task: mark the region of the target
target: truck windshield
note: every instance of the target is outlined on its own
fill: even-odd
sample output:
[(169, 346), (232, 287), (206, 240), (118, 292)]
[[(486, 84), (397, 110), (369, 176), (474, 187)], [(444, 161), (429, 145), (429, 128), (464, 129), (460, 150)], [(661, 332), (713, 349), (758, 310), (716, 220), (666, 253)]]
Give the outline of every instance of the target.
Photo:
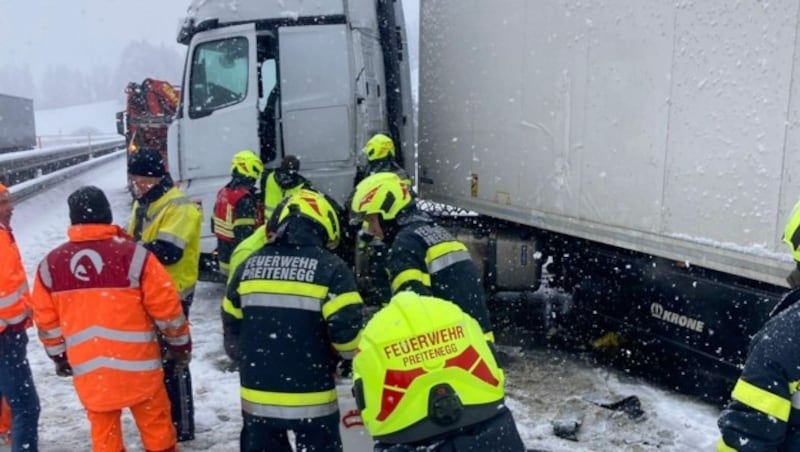
[(248, 42), (246, 37), (236, 37), (228, 39), (212, 41), (200, 44), (195, 48), (192, 60), (190, 84), (190, 103), (189, 114), (191, 118), (209, 115), (212, 111), (241, 102), (246, 98), (248, 85)]

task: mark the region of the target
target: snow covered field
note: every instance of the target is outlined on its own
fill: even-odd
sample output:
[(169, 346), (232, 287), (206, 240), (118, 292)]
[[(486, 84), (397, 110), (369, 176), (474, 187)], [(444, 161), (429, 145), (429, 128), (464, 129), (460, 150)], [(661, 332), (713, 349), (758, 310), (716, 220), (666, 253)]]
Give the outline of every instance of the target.
[[(516, 359), (507, 370), (508, 401), (528, 447), (551, 451), (711, 451), (718, 436), (716, 425), (718, 409), (660, 389), (612, 370), (591, 366), (569, 356), (546, 350), (521, 350), (507, 349)], [(200, 282), (191, 314), (194, 348), (192, 368), (196, 413), (197, 439), (181, 445), (181, 450), (238, 451), (238, 436), (241, 424), (238, 391), (238, 375), (223, 370), (227, 361), (223, 351), (219, 306), (223, 287)], [(111, 202), (117, 224), (126, 224), (129, 208), (129, 197), (125, 189), (124, 159), (120, 158), (61, 184), (52, 190), (31, 198), (16, 206), (12, 224), (30, 279), (39, 261), (48, 251), (64, 241), (69, 221), (66, 196), (81, 185), (96, 185), (105, 190)], [(88, 423), (69, 379), (57, 377), (33, 329), (30, 329), (29, 357), (42, 404), (40, 427), (40, 450), (45, 451), (80, 451), (89, 449)], [(616, 401), (630, 395), (638, 395), (644, 415), (634, 420), (622, 412), (601, 408), (587, 400)], [(577, 442), (561, 439), (553, 435), (552, 419), (566, 415), (581, 421)], [(126, 415), (124, 425), (128, 450), (142, 451), (132, 420)]]

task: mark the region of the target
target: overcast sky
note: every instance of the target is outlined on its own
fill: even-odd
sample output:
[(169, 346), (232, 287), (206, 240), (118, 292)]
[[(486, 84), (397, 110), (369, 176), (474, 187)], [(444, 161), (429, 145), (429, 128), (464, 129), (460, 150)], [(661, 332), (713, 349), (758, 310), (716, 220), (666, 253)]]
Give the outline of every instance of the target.
[(96, 65), (114, 67), (126, 43), (135, 40), (146, 40), (155, 45), (162, 43), (183, 50), (175, 41), (177, 31), (189, 0), (0, 0), (0, 64), (29, 65), (34, 77), (42, 73), (47, 66), (62, 63), (75, 68), (84, 68), (87, 72)]
[[(124, 45), (133, 40), (146, 40), (152, 44), (163, 44), (174, 47), (183, 53), (186, 49), (175, 42), (176, 34), (190, 0), (0, 0), (0, 65), (10, 64), (20, 66), (29, 65), (34, 77), (38, 77), (48, 65), (62, 64), (89, 72), (94, 66), (115, 67)], [(416, 22), (418, 0), (408, 0), (411, 7), (407, 15), (414, 14), (412, 21)]]

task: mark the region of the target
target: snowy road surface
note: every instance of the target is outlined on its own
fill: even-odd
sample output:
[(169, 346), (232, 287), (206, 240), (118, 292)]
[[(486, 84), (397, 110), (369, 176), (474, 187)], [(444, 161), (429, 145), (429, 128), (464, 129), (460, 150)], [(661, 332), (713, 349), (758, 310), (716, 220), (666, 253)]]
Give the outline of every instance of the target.
[[(616, 371), (591, 366), (571, 357), (551, 351), (514, 349), (519, 355), (507, 371), (508, 404), (513, 411), (523, 437), (528, 447), (551, 451), (711, 451), (718, 436), (716, 425), (717, 409), (630, 378)], [(219, 285), (199, 283), (191, 315), (194, 346), (192, 368), (196, 413), (197, 439), (183, 444), (180, 450), (233, 451), (238, 449), (238, 436), (241, 424), (237, 374), (221, 370), (227, 361), (223, 351), (219, 305), (223, 289)], [(37, 264), (49, 250), (63, 242), (69, 221), (66, 196), (81, 185), (96, 185), (105, 190), (111, 202), (117, 224), (125, 225), (129, 211), (128, 196), (125, 190), (125, 160), (121, 158), (94, 169), (47, 192), (25, 201), (16, 207), (12, 224), (30, 279)], [(89, 449), (88, 423), (69, 379), (58, 378), (32, 328), (30, 332), (29, 357), (42, 404), (40, 424), (40, 450), (45, 451), (80, 451)], [(623, 412), (598, 407), (586, 400), (619, 400), (628, 395), (638, 395), (645, 416), (633, 420)], [(551, 422), (556, 417), (562, 419), (566, 416), (582, 422), (575, 442), (554, 437)], [(132, 420), (126, 414), (123, 426), (129, 451), (142, 451)]]

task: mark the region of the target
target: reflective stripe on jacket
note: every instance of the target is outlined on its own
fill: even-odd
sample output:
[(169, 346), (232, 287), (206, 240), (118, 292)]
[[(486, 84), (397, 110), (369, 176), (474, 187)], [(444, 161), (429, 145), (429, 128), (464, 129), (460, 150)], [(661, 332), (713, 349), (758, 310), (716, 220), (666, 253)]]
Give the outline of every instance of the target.
[(74, 372), (73, 382), (78, 396), (85, 407), (97, 412), (118, 409), (138, 403), (152, 396), (163, 383), (160, 351), (155, 331), (159, 329), (175, 352), (191, 350), (189, 327), (170, 277), (154, 255), (127, 238), (119, 228), (109, 225), (76, 225), (69, 228), (69, 241), (50, 252), (38, 267), (31, 303), (40, 338), (50, 356), (54, 357), (66, 351), (68, 360)]
[(26, 273), (13, 235), (11, 231), (0, 225), (0, 331), (4, 330), (10, 325), (17, 325), (26, 328), (30, 323), (30, 314), (27, 304), (29, 297), (29, 291)]
[(236, 246), (250, 236), (262, 222), (263, 210), (250, 186), (232, 185), (235, 180), (218, 191), (215, 203), (212, 220), (213, 224), (213, 231), (217, 239), (217, 256), (222, 274), (228, 274), (230, 257)]
[(144, 243), (161, 240), (171, 243), (184, 250), (182, 256), (178, 262), (165, 266), (173, 281), (182, 300), (186, 298), (194, 291), (199, 271), (201, 214), (197, 206), (176, 187), (172, 187), (158, 199), (150, 203), (143, 218), (137, 218), (138, 200), (134, 204), (128, 227), (128, 233), (133, 234), (137, 222), (143, 222), (142, 227), (141, 239)]
[(236, 206), (241, 199), (252, 192), (246, 187), (236, 187), (234, 188), (224, 187), (217, 192), (212, 219), (213, 225), (213, 231), (215, 235), (219, 240), (231, 243), (235, 241), (234, 227), (239, 223), (245, 222), (250, 225), (255, 225), (255, 218), (238, 218), (236, 215)]

